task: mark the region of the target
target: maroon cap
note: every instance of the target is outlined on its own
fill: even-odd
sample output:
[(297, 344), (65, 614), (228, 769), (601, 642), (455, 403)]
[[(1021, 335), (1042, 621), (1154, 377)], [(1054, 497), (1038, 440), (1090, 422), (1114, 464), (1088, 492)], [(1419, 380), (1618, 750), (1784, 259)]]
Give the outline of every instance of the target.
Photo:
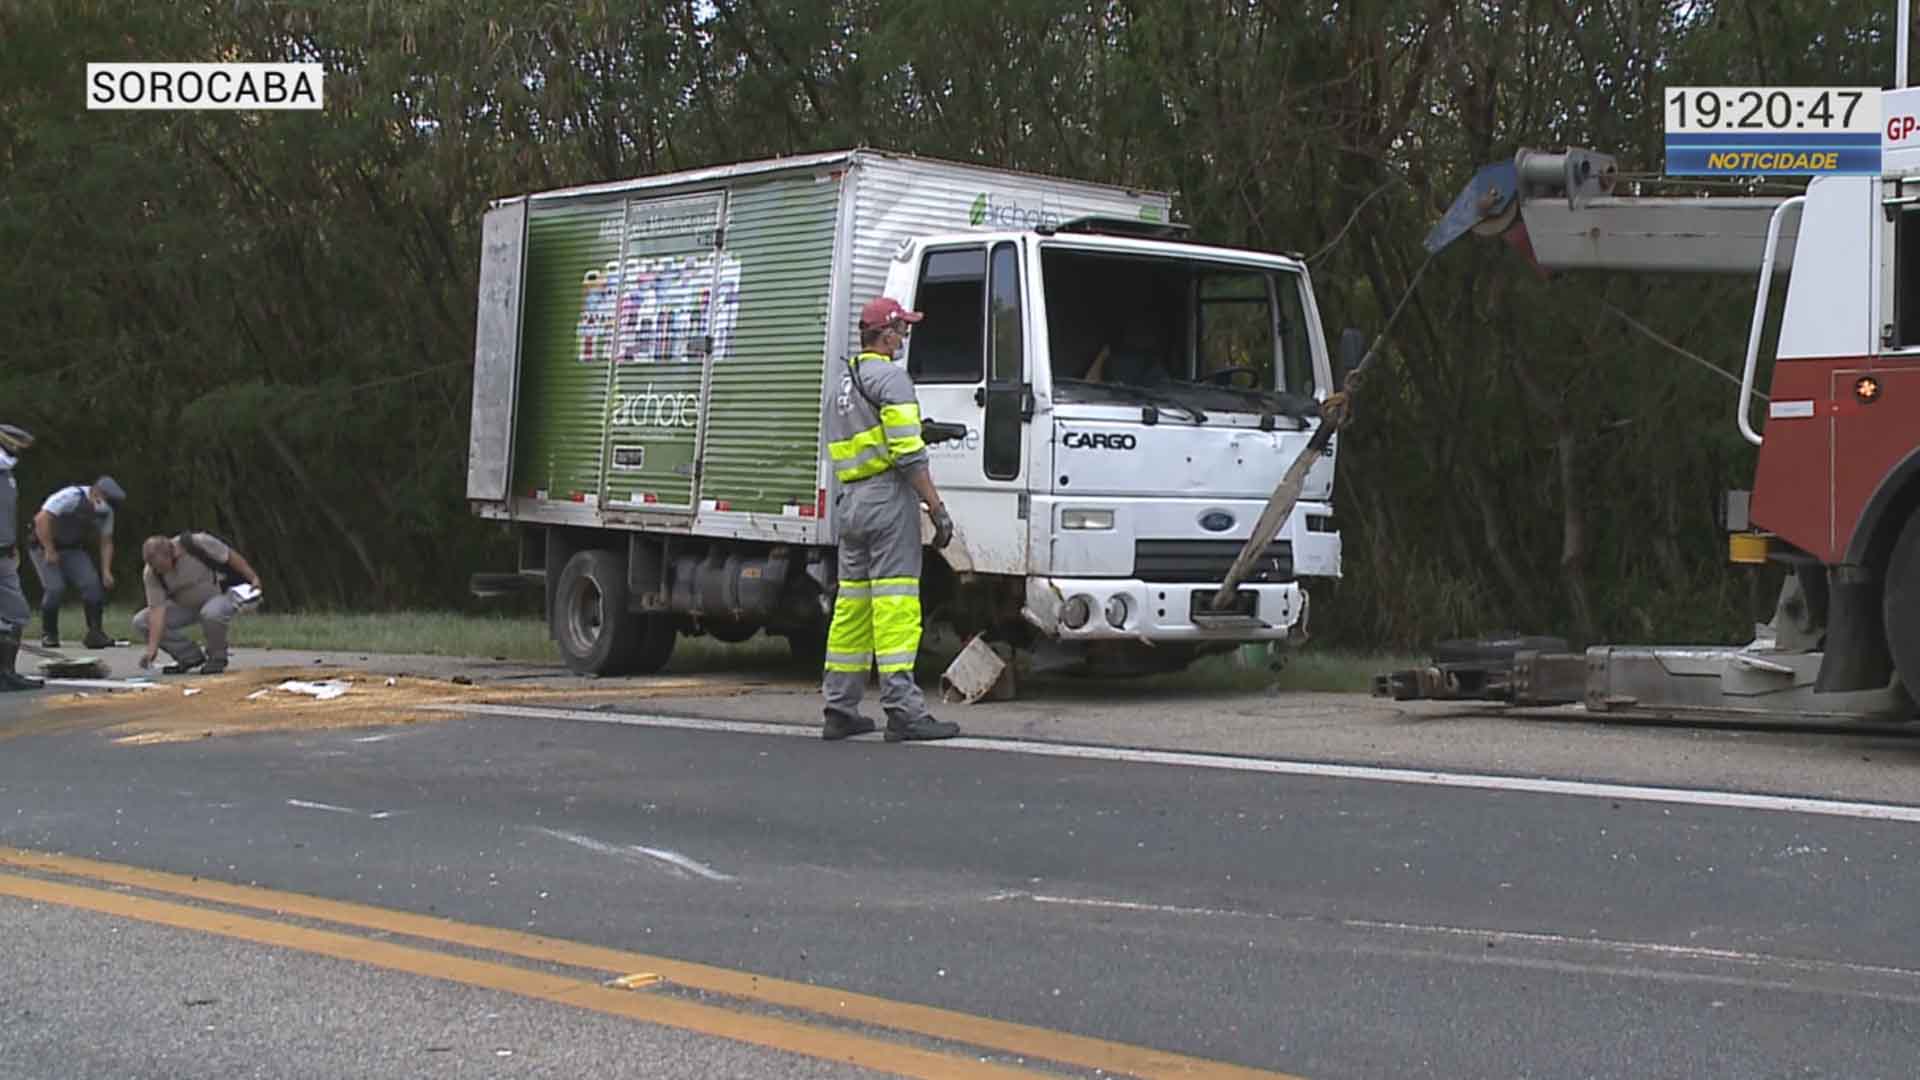
[(922, 313), (906, 309), (897, 301), (887, 296), (879, 296), (868, 302), (862, 309), (860, 317), (861, 328), (871, 328), (881, 326), (898, 319), (911, 323), (916, 323), (925, 317)]

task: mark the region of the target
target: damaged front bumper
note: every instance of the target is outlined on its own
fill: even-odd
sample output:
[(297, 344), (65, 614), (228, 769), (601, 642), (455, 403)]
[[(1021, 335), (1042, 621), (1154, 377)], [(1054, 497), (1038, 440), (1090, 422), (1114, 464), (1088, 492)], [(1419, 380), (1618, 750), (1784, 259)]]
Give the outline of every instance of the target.
[(1036, 577), (1027, 579), (1023, 617), (1045, 636), (1061, 641), (1126, 641), (1204, 644), (1303, 640), (1307, 629), (1309, 600), (1308, 591), (1297, 582), (1241, 585), (1227, 610), (1217, 612), (1211, 607), (1216, 587), (1202, 584), (1148, 582), (1131, 579)]

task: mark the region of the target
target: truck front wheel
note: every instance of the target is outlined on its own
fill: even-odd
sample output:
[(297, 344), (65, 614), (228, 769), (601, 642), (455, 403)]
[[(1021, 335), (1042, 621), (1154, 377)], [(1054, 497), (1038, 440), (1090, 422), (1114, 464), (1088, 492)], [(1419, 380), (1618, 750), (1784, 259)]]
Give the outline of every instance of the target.
[(629, 612), (625, 565), (618, 555), (604, 550), (581, 550), (568, 560), (556, 584), (551, 623), (552, 634), (568, 667), (577, 673), (599, 675), (649, 674), (661, 669), (670, 657), (675, 640), (675, 629), (665, 617)]
[(1885, 638), (1896, 669), (1909, 696), (1920, 702), (1920, 511), (1915, 511), (1909, 518), (1896, 541), (1887, 566), (1883, 596)]

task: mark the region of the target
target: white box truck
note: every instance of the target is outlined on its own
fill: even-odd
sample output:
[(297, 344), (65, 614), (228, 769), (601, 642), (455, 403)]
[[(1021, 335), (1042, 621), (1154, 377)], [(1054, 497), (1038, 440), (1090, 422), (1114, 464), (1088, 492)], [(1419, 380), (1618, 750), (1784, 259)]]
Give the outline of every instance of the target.
[(1224, 611), (1208, 603), (1277, 482), (1319, 422), (1318, 403), (1335, 383), (1307, 270), (1296, 257), (1190, 243), (1172, 223), (1168, 195), (859, 149), (758, 161), (498, 199), (484, 217), (467, 496), (478, 516), (513, 524), (520, 538), (518, 568), (473, 576), (475, 593), (542, 587), (552, 636), (572, 669), (599, 674), (657, 671), (685, 633), (740, 641), (759, 631), (785, 636), (800, 657), (821, 654), (835, 586), (833, 473), (822, 440), (822, 410), (847, 356), (857, 350), (856, 310), (882, 291), (926, 315), (903, 354), (927, 420), (966, 434), (931, 446), (932, 473), (957, 523), (954, 543), (928, 557), (922, 590), (927, 617), (1089, 670), (1126, 673), (1179, 669), (1201, 654), (1302, 634), (1309, 610), (1305, 581), (1339, 575), (1341, 547), (1332, 512), (1334, 449), (1311, 471), (1300, 504)]

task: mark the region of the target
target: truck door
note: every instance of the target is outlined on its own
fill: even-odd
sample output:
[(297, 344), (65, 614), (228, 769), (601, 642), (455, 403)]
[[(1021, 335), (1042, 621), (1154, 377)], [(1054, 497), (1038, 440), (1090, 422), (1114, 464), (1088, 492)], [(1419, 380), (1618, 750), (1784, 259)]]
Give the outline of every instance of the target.
[(1017, 243), (1005, 241), (990, 245), (956, 245), (924, 250), (912, 306), (926, 316), (909, 338), (907, 363), (926, 419), (967, 425), (967, 438), (928, 448), (934, 478), (957, 523), (959, 553), (980, 573), (1026, 574), (1029, 500), (1026, 474), (1031, 403), (1021, 254)]
[(634, 510), (691, 511), (698, 492), (698, 454), (707, 411), (705, 407), (712, 362), (711, 319), (718, 288), (725, 192), (631, 200), (626, 208), (620, 261), (607, 272), (611, 279), (603, 314), (609, 334), (610, 363), (601, 504), (607, 511)]

